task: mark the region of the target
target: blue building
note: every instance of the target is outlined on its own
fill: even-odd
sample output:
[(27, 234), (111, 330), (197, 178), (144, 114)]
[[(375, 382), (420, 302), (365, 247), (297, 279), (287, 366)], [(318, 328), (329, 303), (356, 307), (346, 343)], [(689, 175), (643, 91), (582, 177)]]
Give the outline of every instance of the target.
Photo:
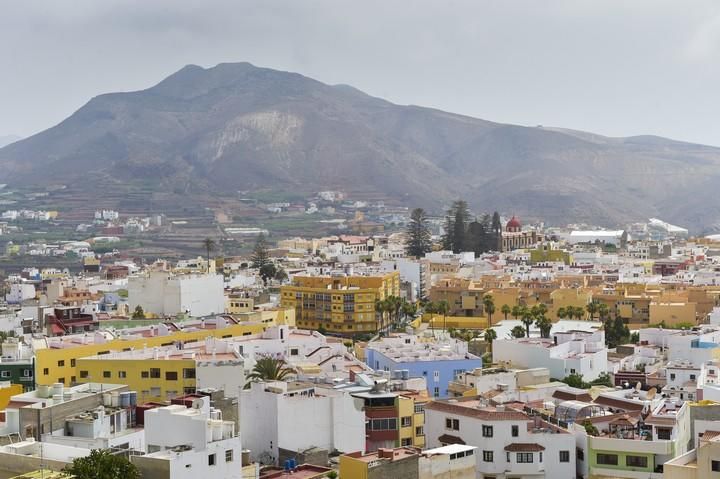
[(458, 374), (482, 367), (482, 358), (467, 352), (467, 343), (451, 339), (439, 342), (433, 341), (424, 342), (415, 336), (409, 335), (397, 335), (369, 343), (366, 350), (366, 364), (377, 371), (403, 372), (403, 377), (425, 377), (428, 389), (428, 393), (431, 397), (442, 398), (448, 397), (448, 388), (450, 381), (454, 380)]

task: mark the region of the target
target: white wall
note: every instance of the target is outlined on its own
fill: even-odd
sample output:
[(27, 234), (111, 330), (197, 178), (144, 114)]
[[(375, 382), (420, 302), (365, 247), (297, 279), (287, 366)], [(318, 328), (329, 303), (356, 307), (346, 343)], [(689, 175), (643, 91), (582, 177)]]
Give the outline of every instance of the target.
[(208, 316), (214, 314), (222, 314), (225, 310), (225, 301), (222, 275), (213, 274), (191, 275), (179, 275), (175, 276), (167, 272), (153, 271), (147, 276), (133, 276), (128, 279), (128, 301), (131, 312), (139, 305), (146, 311), (159, 315), (174, 315), (187, 311), (192, 316)]

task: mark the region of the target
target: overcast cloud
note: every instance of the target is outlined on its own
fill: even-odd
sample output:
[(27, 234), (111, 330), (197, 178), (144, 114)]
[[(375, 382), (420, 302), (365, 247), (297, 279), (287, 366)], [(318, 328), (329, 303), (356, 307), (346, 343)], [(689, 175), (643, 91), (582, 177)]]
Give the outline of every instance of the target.
[(345, 83), (397, 103), (425, 105), (496, 121), (530, 125), (562, 126), (616, 136), (654, 134), (720, 146), (720, 5), (719, 1), (605, 0), (600, 1), (370, 0), (257, 0), (150, 0), (0, 1), (0, 134), (30, 135), (57, 123), (99, 93), (147, 88), (190, 62), (207, 67), (222, 62), (248, 61), (257, 65), (298, 72), (328, 83)]

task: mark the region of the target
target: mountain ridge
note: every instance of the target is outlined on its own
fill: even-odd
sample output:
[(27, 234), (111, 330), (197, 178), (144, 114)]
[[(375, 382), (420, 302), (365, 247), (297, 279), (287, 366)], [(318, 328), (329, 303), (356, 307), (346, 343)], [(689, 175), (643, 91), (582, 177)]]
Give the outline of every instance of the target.
[(720, 201), (707, 194), (703, 204), (693, 193), (711, 193), (720, 175), (720, 148), (677, 141), (651, 135), (617, 138), (569, 129), (505, 124), (414, 105), (398, 105), (365, 93), (349, 85), (329, 85), (300, 74), (258, 67), (246, 62), (219, 64), (211, 69), (189, 64), (147, 89), (97, 95), (56, 126), (0, 149), (0, 182), (26, 184), (77, 183), (87, 172), (125, 182), (154, 181), (160, 191), (211, 191), (227, 195), (239, 190), (291, 188), (303, 193), (332, 188), (392, 199), (408, 206), (422, 206), (437, 212), (451, 200), (464, 196), (477, 211), (496, 210), (546, 220), (550, 223), (587, 222), (609, 226), (657, 217), (698, 230), (720, 225)]

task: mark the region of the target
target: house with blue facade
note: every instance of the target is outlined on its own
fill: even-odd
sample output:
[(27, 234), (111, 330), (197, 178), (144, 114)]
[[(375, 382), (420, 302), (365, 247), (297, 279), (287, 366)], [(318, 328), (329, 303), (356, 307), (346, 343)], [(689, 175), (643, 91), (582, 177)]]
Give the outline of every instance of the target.
[(437, 398), (444, 398), (449, 396), (448, 389), (449, 383), (461, 373), (482, 367), (482, 359), (468, 352), (466, 342), (448, 338), (437, 340), (433, 338), (423, 338), (407, 334), (397, 334), (374, 341), (369, 343), (365, 353), (366, 363), (372, 368), (378, 371), (390, 371), (402, 377), (425, 377), (429, 396)]

